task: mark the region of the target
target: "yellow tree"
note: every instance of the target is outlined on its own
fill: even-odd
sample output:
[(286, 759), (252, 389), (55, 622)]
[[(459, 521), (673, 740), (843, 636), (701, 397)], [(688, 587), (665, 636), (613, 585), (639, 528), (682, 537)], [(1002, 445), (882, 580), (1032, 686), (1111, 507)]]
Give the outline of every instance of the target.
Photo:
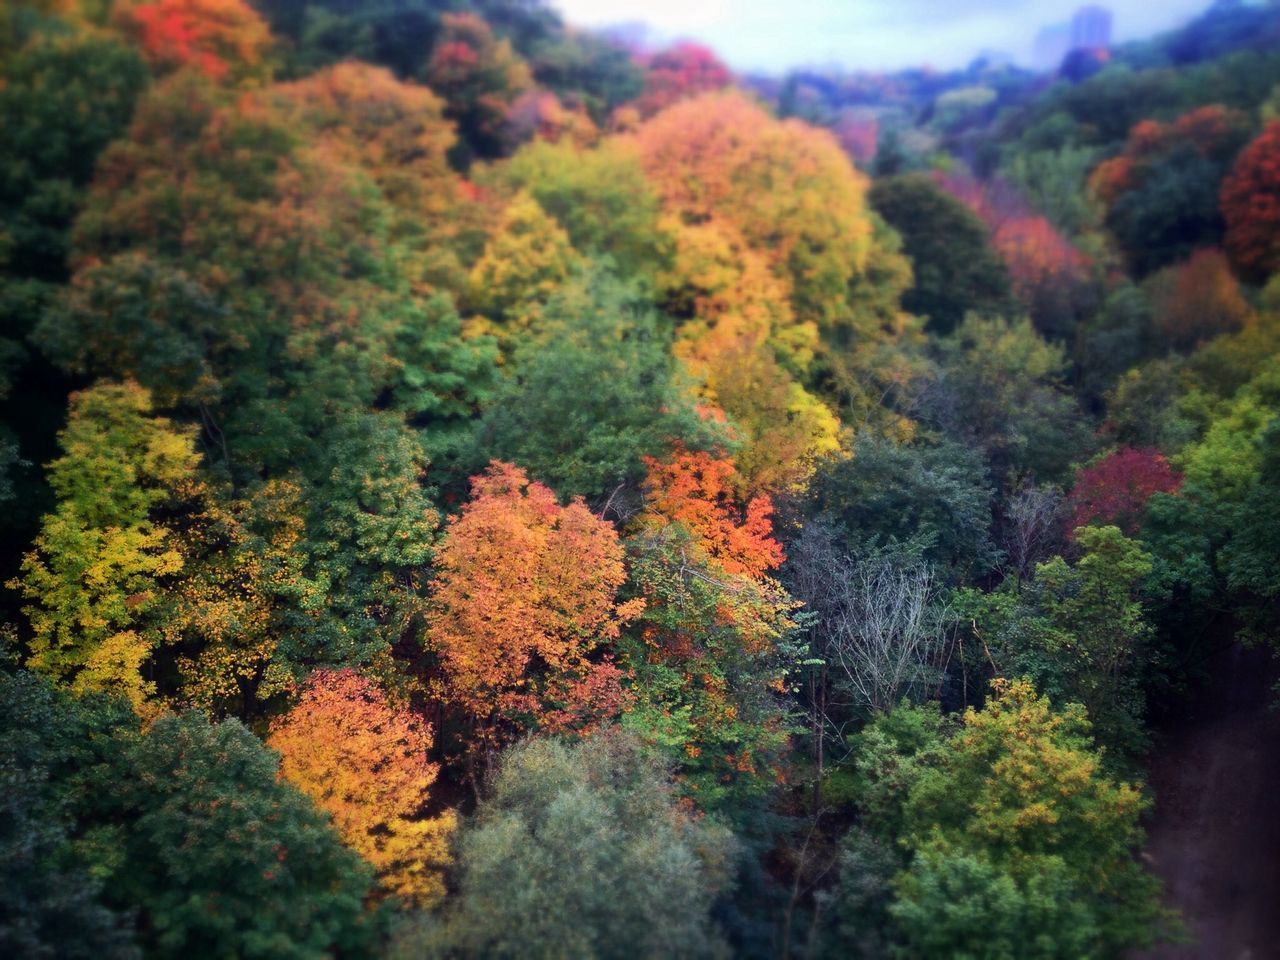
[(527, 191), (521, 191), (508, 206), (500, 223), (470, 273), (468, 299), (491, 323), (472, 324), (474, 331), (494, 333), (502, 343), (527, 327), (537, 315), (539, 309), (573, 273), (578, 261), (566, 232)]
[(273, 725), (267, 743), (281, 754), (281, 776), (313, 799), (319, 807), (328, 812), (344, 841), (375, 868), (383, 891), (417, 907), (431, 906), (444, 897), (443, 872), (451, 861), (447, 846), (457, 820), (452, 810), (433, 817), (424, 813), (439, 769), (426, 758), (433, 742), (431, 728), (408, 710), (393, 707), (379, 688), (353, 670), (315, 672), (309, 679), (296, 706)]
[(133, 383), (101, 383), (71, 397), (68, 424), (59, 437), (62, 455), (49, 465), (49, 481), (59, 501), (55, 511), (45, 516), (31, 551), (24, 557), (20, 576), (9, 583), (31, 603), (24, 610), (32, 626), (30, 666), (79, 692), (103, 691), (124, 695), (138, 708), (155, 689), (140, 671), (155, 647), (147, 617), (160, 598), (163, 583), (182, 569), (183, 561), (168, 527), (159, 520), (160, 509), (193, 500), (199, 491), (193, 433), (152, 414), (150, 393)]

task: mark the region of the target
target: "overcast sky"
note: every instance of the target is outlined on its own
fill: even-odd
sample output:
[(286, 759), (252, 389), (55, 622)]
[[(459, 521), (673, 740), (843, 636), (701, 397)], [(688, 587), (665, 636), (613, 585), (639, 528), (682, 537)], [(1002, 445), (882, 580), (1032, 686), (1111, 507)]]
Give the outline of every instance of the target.
[[(925, 65), (946, 68), (965, 65), (982, 50), (998, 50), (1026, 63), (1039, 28), (1068, 19), (1081, 3), (1050, 0), (551, 0), (572, 24), (595, 27), (643, 21), (665, 38), (691, 38), (710, 44), (734, 69), (779, 72), (789, 67), (835, 63), (850, 69), (878, 69)], [(1209, 6), (1209, 0), (1110, 0), (1116, 40), (1135, 39), (1176, 25)]]

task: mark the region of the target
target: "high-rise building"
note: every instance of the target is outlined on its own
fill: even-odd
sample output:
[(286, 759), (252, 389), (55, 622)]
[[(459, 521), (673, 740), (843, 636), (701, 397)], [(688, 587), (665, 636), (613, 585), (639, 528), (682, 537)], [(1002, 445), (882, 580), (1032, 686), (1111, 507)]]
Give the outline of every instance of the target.
[(1079, 9), (1073, 16), (1070, 27), (1070, 50), (1106, 50), (1110, 48), (1112, 24), (1112, 14), (1110, 10), (1096, 5), (1089, 5)]
[(1033, 56), (1033, 64), (1037, 69), (1055, 72), (1070, 48), (1070, 30), (1068, 24), (1058, 24), (1042, 28), (1036, 35)]

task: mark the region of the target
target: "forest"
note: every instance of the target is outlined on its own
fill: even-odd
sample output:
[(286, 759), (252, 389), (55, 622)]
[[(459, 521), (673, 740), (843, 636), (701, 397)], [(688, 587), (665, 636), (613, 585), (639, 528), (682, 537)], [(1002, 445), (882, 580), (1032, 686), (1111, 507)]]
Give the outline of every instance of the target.
[(539, 0), (13, 0), (0, 9), (0, 955), (16, 958), (831, 957), (1009, 960), (1108, 958), (1197, 939), (1143, 850), (1162, 799), (1148, 777), (1168, 723), (1193, 708), (1225, 648), (1249, 650), (1272, 683), (1280, 608), (1280, 5), (1221, 2), (1179, 32), (1068, 60), (1052, 76), (980, 61), (963, 71), (736, 76), (712, 50), (691, 42), (645, 51), (570, 25)]

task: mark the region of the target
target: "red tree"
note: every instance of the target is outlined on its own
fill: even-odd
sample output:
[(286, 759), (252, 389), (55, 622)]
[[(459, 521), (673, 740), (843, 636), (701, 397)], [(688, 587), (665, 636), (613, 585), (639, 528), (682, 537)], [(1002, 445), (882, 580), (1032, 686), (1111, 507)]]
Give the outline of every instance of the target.
[(1258, 283), (1280, 270), (1280, 119), (1270, 123), (1257, 138), (1242, 151), (1220, 189), (1220, 205), (1226, 224), (1225, 245), (1234, 265), (1244, 278)]
[(1174, 493), (1181, 487), (1182, 475), (1171, 468), (1165, 457), (1157, 451), (1123, 448), (1080, 470), (1068, 499), (1071, 510), (1071, 529), (1092, 525), (1117, 525), (1128, 534), (1136, 533), (1149, 500), (1155, 493)]
[(677, 44), (652, 56), (646, 64), (645, 89), (633, 104), (642, 117), (652, 116), (676, 102), (706, 92), (721, 89), (731, 84), (732, 76), (728, 69), (710, 49), (701, 45), (687, 42)]

